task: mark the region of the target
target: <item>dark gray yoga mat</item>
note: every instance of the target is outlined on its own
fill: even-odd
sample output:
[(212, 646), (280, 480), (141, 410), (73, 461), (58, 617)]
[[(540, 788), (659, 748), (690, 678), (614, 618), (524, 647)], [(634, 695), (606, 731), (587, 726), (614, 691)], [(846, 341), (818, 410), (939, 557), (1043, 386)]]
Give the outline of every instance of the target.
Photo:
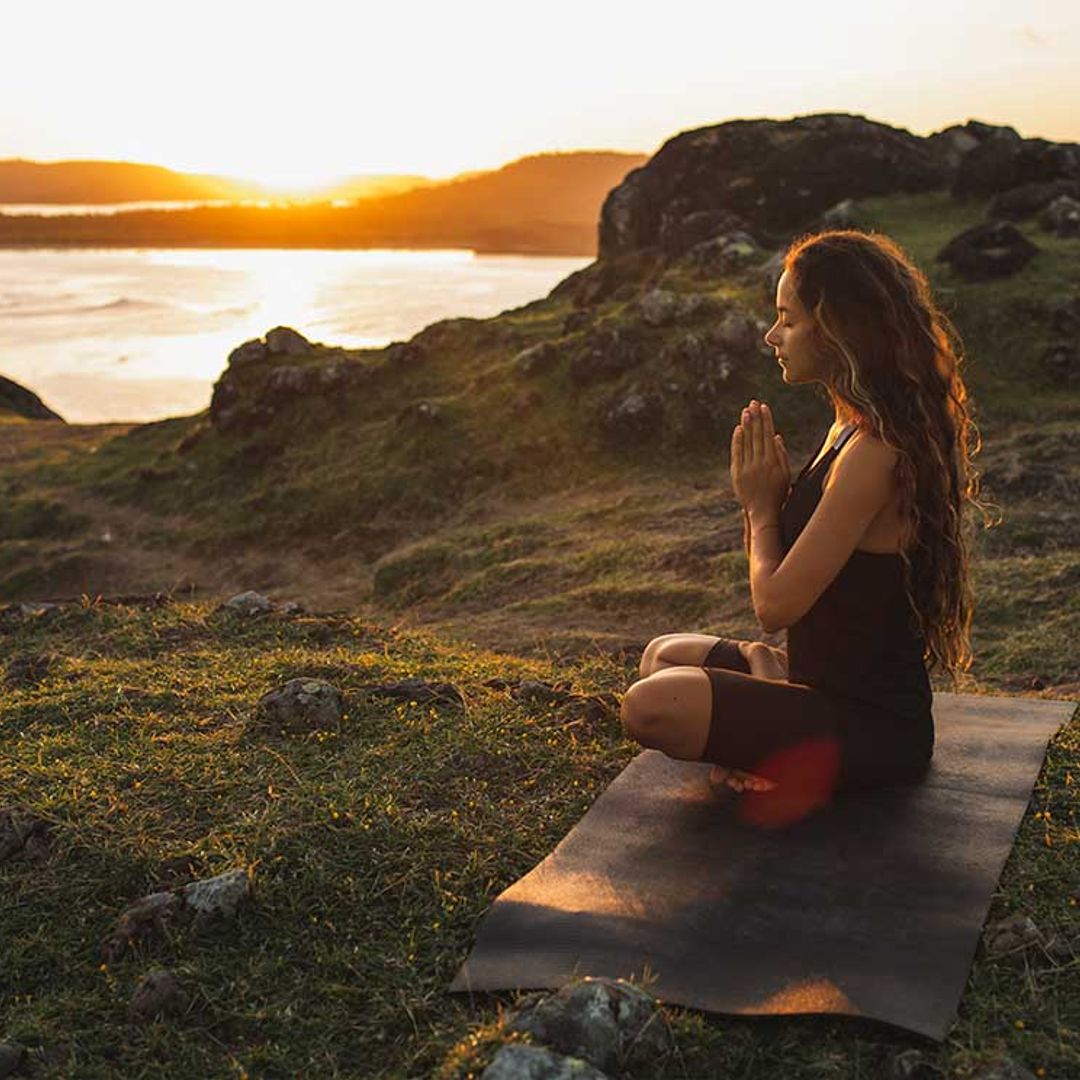
[(956, 1012), (990, 902), (1045, 755), (1048, 740), (1071, 715), (1076, 703), (939, 692), (933, 700), (937, 737), (933, 763), (923, 784), (841, 796), (792, 824), (764, 827), (747, 819), (764, 795), (712, 791), (706, 764), (676, 761), (653, 749), (636, 756), (547, 858), (500, 895), (478, 926), (477, 942), (449, 988), (453, 991), (555, 988), (572, 976), (655, 977), (649, 988), (662, 1001), (711, 1012), (755, 1015), (833, 1013), (875, 1018), (942, 1041)]

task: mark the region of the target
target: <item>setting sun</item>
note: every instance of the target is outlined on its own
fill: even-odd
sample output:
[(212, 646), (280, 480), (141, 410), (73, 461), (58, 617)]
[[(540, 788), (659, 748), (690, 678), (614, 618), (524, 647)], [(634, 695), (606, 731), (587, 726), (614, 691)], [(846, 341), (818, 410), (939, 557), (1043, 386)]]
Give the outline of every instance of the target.
[(843, 110), (871, 115), (922, 134), (972, 116), (1050, 139), (1077, 139), (1080, 131), (1071, 103), (1080, 98), (1080, 8), (1064, 0), (1049, 0), (1022, 10), (1001, 0), (975, 5), (959, 0), (891, 0), (873, 7), (835, 2), (822, 11), (788, 0), (754, 8), (675, 0), (661, 20), (609, 3), (585, 4), (563, 0), (512, 17), (492, 0), (446, 4), (351, 6), (316, 0), (295, 9), (193, 0), (150, 34), (143, 4), (119, 0), (88, 6), (46, 1), (5, 15), (11, 48), (0, 73), (0, 157), (87, 158), (150, 162), (189, 172), (218, 173), (264, 182), (291, 194), (346, 174), (404, 172), (439, 178), (466, 170), (488, 168), (540, 150), (594, 147), (650, 152), (674, 132), (731, 118)]

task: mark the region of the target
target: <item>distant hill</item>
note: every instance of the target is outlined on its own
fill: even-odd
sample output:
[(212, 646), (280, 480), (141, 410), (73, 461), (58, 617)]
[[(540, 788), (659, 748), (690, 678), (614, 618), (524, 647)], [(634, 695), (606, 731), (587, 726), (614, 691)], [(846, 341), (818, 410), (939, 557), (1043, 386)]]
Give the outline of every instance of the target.
[[(153, 201), (225, 200), (242, 201), (280, 197), (280, 193), (259, 183), (223, 176), (181, 173), (161, 166), (122, 162), (78, 160), (47, 163), (18, 159), (0, 161), (0, 204), (104, 204)], [(319, 197), (331, 199), (358, 198), (389, 194), (434, 183), (430, 178), (408, 174), (361, 174), (352, 176), (317, 193)]]
[(475, 173), (399, 193), (361, 199), (343, 208), (327, 202), (310, 205), (202, 207), (190, 210), (138, 210), (109, 215), (0, 216), (0, 246), (30, 245), (199, 247), (467, 247), (482, 251), (573, 254), (596, 254), (597, 220), (605, 196), (633, 169), (647, 161), (646, 155), (599, 151), (534, 154), (489, 172)]

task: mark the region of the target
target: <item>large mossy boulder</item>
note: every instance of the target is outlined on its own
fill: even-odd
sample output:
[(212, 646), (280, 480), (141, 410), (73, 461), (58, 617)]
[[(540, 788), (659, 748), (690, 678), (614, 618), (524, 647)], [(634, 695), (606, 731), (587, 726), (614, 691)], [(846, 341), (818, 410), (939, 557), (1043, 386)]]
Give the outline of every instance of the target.
[(605, 199), (599, 229), (600, 260), (616, 259), (647, 247), (672, 253), (737, 229), (771, 243), (807, 223), (846, 198), (944, 188), (949, 169), (920, 137), (901, 129), (842, 112), (802, 116), (789, 120), (737, 120), (681, 133), (666, 142), (646, 164), (632, 171)]

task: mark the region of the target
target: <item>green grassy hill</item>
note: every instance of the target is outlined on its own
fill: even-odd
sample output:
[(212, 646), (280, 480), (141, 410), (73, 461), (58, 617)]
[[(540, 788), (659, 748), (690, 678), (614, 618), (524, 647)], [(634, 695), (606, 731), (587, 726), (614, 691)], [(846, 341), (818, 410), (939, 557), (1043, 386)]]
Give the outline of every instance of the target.
[[(68, 606), (10, 620), (0, 639), (5, 656), (55, 655), (43, 678), (10, 682), (0, 713), (0, 790), (53, 825), (53, 861), (0, 863), (0, 888), (20, 903), (0, 908), (0, 939), (15, 944), (0, 987), (0, 1036), (54, 1051), (53, 1075), (374, 1076), (476, 1076), (499, 1037), (497, 998), (467, 1008), (443, 993), (480, 916), (497, 893), (544, 857), (637, 750), (622, 738), (614, 702), (635, 676), (636, 651), (653, 635), (682, 629), (754, 637), (739, 519), (727, 476), (729, 431), (751, 395), (768, 401), (800, 465), (831, 419), (821, 395), (782, 385), (770, 352), (751, 342), (772, 320), (772, 299), (754, 262), (730, 274), (639, 259), (596, 305), (575, 304), (572, 285), (490, 320), (451, 319), (387, 349), (350, 351), (329, 346), (230, 367), (217, 411), (143, 425), (12, 436), (0, 461), (0, 599), (74, 599)], [(975, 656), (964, 690), (1074, 698), (1078, 695), (1080, 405), (1073, 387), (1043, 365), (1053, 305), (1076, 289), (1080, 239), (1059, 239), (1021, 223), (1043, 251), (1016, 276), (971, 285), (932, 260), (947, 238), (982, 218), (986, 204), (933, 192), (859, 200), (862, 221), (895, 237), (925, 269), (967, 345), (966, 374), (985, 448), (975, 460), (1004, 520), (977, 535)], [(1001, 1048), (1049, 1077), (1080, 1073), (1077, 952), (976, 961), (956, 1026), (941, 1049), (868, 1024), (802, 1019), (771, 1024), (670, 1010), (681, 1053), (655, 1076), (876, 1077), (896, 1049), (920, 1048), (929, 1074), (966, 1077)], [(1053, 743), (989, 918), (1022, 910), (1078, 949), (1076, 787), (1080, 730), (1074, 718)], [(103, 967), (96, 946), (125, 906), (158, 883), (254, 865), (255, 900), (232, 933), (172, 940)], [(347, 718), (333, 729), (297, 735), (259, 727), (250, 710), (264, 690), (296, 675), (327, 678), (347, 695)], [(164, 565), (285, 599), (335, 598), (306, 614), (249, 621), (215, 612), (214, 597), (176, 588), (173, 602), (104, 602), (96, 593), (168, 589)], [(162, 961), (179, 973), (191, 1000), (184, 1015), (143, 1027), (128, 1024), (124, 1010), (138, 976)], [(370, 681), (407, 677), (454, 683), (465, 708), (369, 696)], [(514, 696), (518, 678), (548, 682), (554, 705)], [(655, 288), (674, 294), (669, 320), (640, 303)], [(125, 526), (123, 546), (102, 530)]]

